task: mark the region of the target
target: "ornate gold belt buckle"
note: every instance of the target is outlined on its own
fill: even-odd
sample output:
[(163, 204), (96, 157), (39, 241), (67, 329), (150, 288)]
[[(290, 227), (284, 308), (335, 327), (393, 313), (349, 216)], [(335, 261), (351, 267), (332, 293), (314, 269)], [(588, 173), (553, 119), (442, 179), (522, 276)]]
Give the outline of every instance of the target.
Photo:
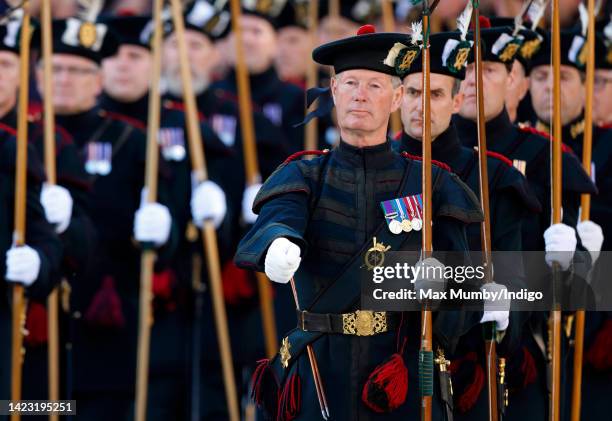
[(371, 336), (375, 334), (385, 332), (387, 331), (386, 314), (385, 312), (376, 312), (364, 310), (358, 310), (352, 313), (343, 314), (343, 333), (346, 334), (361, 336)]

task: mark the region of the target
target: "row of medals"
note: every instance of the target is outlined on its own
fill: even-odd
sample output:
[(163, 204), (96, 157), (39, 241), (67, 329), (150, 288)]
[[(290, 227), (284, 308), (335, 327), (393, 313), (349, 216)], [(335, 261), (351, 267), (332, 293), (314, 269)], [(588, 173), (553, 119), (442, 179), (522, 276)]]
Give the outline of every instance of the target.
[(411, 220), (405, 219), (404, 218), (401, 222), (394, 218), (388, 225), (390, 230), (394, 234), (400, 234), (403, 232), (409, 232), (413, 230), (418, 231), (422, 230), (422, 220), (416, 217)]

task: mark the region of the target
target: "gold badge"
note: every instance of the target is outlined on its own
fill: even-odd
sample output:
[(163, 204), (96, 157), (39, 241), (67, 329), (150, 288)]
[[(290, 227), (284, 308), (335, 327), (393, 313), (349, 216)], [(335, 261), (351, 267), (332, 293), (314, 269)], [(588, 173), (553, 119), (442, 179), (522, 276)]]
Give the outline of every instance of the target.
[(284, 368), (288, 367), (291, 356), (289, 351), (291, 347), (288, 337), (286, 337), (282, 339), (281, 347), (279, 352), (281, 360), (281, 363)]
[(204, 25), (204, 31), (208, 33), (212, 33), (217, 24), (219, 23), (220, 19), (220, 15), (218, 14), (214, 16)]
[(539, 38), (535, 38), (535, 39), (528, 41), (525, 42), (520, 49), (520, 54), (523, 58), (528, 60), (531, 59), (534, 55), (539, 49), (542, 41)]
[(384, 253), (390, 250), (391, 246), (386, 246), (382, 243), (377, 243), (376, 236), (373, 239), (373, 246), (365, 254), (364, 260), (366, 267), (370, 270), (374, 268), (382, 265), (384, 261)]
[(586, 43), (585, 43), (581, 49), (581, 50), (577, 58), (577, 63), (580, 67), (584, 67), (585, 65), (588, 53), (588, 51)]
[(78, 35), (79, 37), (79, 41), (82, 46), (86, 48), (91, 48), (96, 41), (97, 37), (97, 32), (95, 24), (91, 22), (85, 22), (80, 26)]
[(417, 56), (418, 50), (411, 49), (407, 49), (405, 53), (401, 59), (401, 61), (398, 66), (398, 67), (401, 71), (405, 71), (409, 70), (413, 62)]
[(506, 46), (503, 51), (499, 56), (500, 60), (505, 63), (511, 61), (514, 57), (519, 48), (519, 44), (514, 42), (509, 42)]
[(572, 138), (574, 139), (580, 135), (584, 133), (585, 126), (585, 122), (586, 121), (582, 120), (570, 126), (570, 133)]
[(606, 61), (608, 64), (612, 64), (612, 48), (608, 48), (606, 56)]
[(256, 6), (256, 11), (263, 14), (268, 14), (272, 6), (272, 0), (258, 0)]
[(461, 70), (464, 67), (469, 55), (470, 49), (468, 48), (460, 48), (457, 52), (457, 53), (453, 66), (457, 71)]

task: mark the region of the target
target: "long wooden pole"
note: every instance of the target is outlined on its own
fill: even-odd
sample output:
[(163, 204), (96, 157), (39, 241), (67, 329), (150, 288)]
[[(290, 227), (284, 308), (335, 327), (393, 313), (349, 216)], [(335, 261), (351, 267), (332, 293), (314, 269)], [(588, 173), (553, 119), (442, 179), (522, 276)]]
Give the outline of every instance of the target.
[[(240, 25), (241, 15), (240, 0), (230, 0), (232, 31), (234, 35), (236, 59), (236, 78), (239, 102), (240, 122), (242, 130), (242, 139), (247, 186), (262, 182), (258, 164), (251, 101), (250, 83), (244, 57), (242, 38), (242, 33)], [(278, 342), (271, 287), (270, 282), (263, 273), (257, 272), (258, 289), (262, 318), (264, 338), (267, 356), (271, 358), (278, 352)]]
[[(431, 162), (431, 116), (430, 93), (430, 53), (429, 49), (430, 17), (427, 1), (424, 2), (423, 18), (422, 23), (423, 27), (422, 70), (423, 77), (422, 86), (423, 131), (422, 142), (422, 180), (423, 212), (422, 247), (423, 258), (431, 256), (432, 250), (432, 204), (431, 199), (432, 185)], [(421, 420), (430, 421), (432, 416), (433, 374), (432, 327), (432, 312), (429, 307), (429, 303), (425, 302), (421, 315), (421, 336), (419, 358), (419, 372), (421, 400)]]
[[(25, 0), (22, 5), (23, 13), (22, 24), (20, 36), (20, 81), (17, 128), (17, 148), (15, 186), (14, 219), (13, 245), (18, 247), (25, 245), (26, 219), (27, 143), (28, 143), (27, 124), (29, 73), (30, 21), (29, 8), (29, 1)], [(22, 366), (24, 353), (23, 346), (23, 332), (25, 321), (25, 310), (26, 306), (23, 285), (17, 283), (13, 284), (12, 305), (12, 338), (11, 361), (11, 400), (16, 401), (21, 400), (22, 376)], [(11, 421), (16, 421), (21, 418), (17, 412), (11, 415)]]
[[(582, 161), (583, 167), (587, 174), (591, 176), (592, 145), (593, 127), (593, 118), (592, 111), (594, 90), (595, 56), (595, 0), (587, 0), (588, 22), (587, 43), (588, 52), (586, 66), (586, 88), (585, 111), (585, 129), (583, 139), (583, 152)], [(575, 323), (574, 352), (573, 369), (571, 421), (580, 421), (581, 404), (582, 367), (584, 348), (585, 309), (576, 310)], [(590, 219), (591, 194), (581, 194), (581, 221), (587, 221)]]
[[(381, 4), (382, 12), (383, 27), (385, 32), (395, 32), (395, 22), (393, 13), (393, 9), (391, 0), (382, 0)], [(391, 114), (390, 124), (392, 136), (402, 131), (402, 124), (401, 119), (400, 110), (398, 110)]]
[[(309, 4), (308, 29), (308, 34), (312, 43), (316, 41), (318, 24), (319, 4), (319, 0), (311, 0)], [(313, 119), (305, 126), (305, 150), (313, 150), (317, 148), (318, 126), (318, 119)], [(311, 57), (308, 65), (306, 83), (306, 89), (318, 86), (318, 66)], [(314, 103), (311, 107), (315, 107)]]
[[(51, 61), (52, 53), (51, 0), (43, 0), (41, 6), (42, 51), (43, 63), (43, 80), (44, 100), (43, 104), (44, 110), (43, 116), (44, 128), (44, 159), (47, 181), (48, 185), (55, 185), (57, 181), (56, 176), (55, 124), (54, 118), (52, 82), (52, 65)], [(50, 401), (59, 400), (59, 300), (58, 287), (55, 287), (47, 299), (48, 327), (48, 394)], [(50, 413), (49, 420), (54, 421), (59, 419), (58, 413)]]
[[(202, 232), (203, 243), (205, 252), (216, 328), (224, 382), (225, 391), (229, 417), (230, 421), (238, 421), (240, 417), (234, 372), (225, 305), (222, 292), (221, 274), (216, 233), (212, 221), (204, 221)], [(208, 180), (208, 174), (205, 162), (204, 147), (201, 136), (194, 93), (193, 94), (191, 75), (184, 32), (185, 32), (180, 0), (171, 0), (172, 18), (178, 42), (180, 67), (187, 122), (187, 131), (193, 181), (199, 183)]]
[[(153, 323), (152, 306), (152, 280), (156, 255), (155, 249), (146, 246), (142, 251), (141, 262), (139, 306), (139, 327), (138, 334), (135, 421), (146, 421), (148, 387), (148, 379), (151, 327)], [(157, 184), (159, 154), (158, 147), (158, 137), (160, 122), (160, 95), (159, 82), (161, 74), (161, 51), (162, 33), (161, 12), (163, 0), (154, 0), (153, 14), (154, 26), (152, 45), (152, 69), (148, 108), (147, 143), (147, 150), (145, 174), (146, 199), (149, 204), (157, 200)]]
[[(485, 282), (492, 282), (491, 239), (489, 204), (488, 165), (486, 135), (486, 122), (484, 108), (484, 96), (482, 66), (482, 45), (480, 33), (479, 10), (477, 2), (473, 10), (475, 65), (476, 88), (478, 113), (477, 114), (478, 150), (479, 160), (479, 188), (481, 208), (484, 216), (483, 221), (480, 225), (481, 231), (481, 243), (484, 263), (486, 270)], [(488, 322), (483, 326), (487, 375), (487, 381), (489, 420), (498, 421), (497, 368), (496, 337), (496, 327), (495, 322)]]
[[(552, 54), (553, 76), (553, 139), (551, 143), (552, 155), (552, 224), (561, 223), (561, 151), (562, 139), (560, 81), (560, 29), (559, 0), (552, 0)], [(557, 296), (560, 285), (559, 278), (561, 269), (559, 263), (553, 262), (553, 284), (554, 306), (551, 315), (552, 327), (551, 331), (552, 357), (552, 387), (550, 403), (550, 419), (556, 421), (560, 419), (561, 368), (561, 311)]]

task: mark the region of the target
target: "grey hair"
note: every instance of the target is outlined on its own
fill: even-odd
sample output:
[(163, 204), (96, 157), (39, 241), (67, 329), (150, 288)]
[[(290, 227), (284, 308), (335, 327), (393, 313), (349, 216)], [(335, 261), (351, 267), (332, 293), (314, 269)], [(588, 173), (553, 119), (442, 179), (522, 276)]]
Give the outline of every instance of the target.
[[(390, 76), (393, 89), (397, 89), (398, 88), (402, 85), (402, 81), (399, 76), (389, 75)], [(340, 74), (336, 74), (333, 76), (333, 80), (334, 78), (337, 84), (338, 83)]]

